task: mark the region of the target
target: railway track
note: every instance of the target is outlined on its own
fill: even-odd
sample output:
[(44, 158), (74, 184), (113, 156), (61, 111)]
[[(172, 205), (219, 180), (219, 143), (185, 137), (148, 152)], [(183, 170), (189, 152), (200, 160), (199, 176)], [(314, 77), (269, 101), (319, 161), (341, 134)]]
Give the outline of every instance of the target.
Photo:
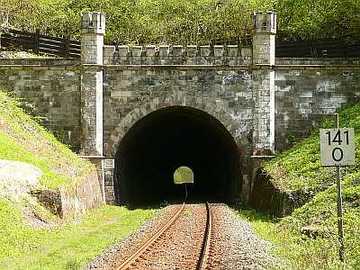
[[(119, 270), (142, 269), (151, 269), (150, 266), (146, 266), (148, 262), (154, 260), (153, 256), (157, 253), (158, 248), (164, 249), (168, 248), (168, 236), (165, 234), (179, 234), (183, 228), (179, 227), (181, 224), (180, 219), (187, 214), (186, 210), (191, 211), (195, 211), (194, 214), (199, 224), (204, 224), (201, 229), (196, 231), (192, 237), (194, 242), (198, 243), (192, 251), (192, 255), (178, 258), (184, 260), (181, 265), (187, 269), (205, 270), (209, 268), (207, 264), (210, 252), (211, 230), (212, 222), (210, 204), (208, 203), (204, 204), (205, 211), (199, 211), (196, 207), (196, 211), (189, 206), (183, 203), (170, 219), (162, 226), (145, 242), (130, 256), (117, 267), (114, 269)], [(176, 245), (179, 244), (175, 242), (172, 244)], [(168, 252), (172, 252), (170, 247)]]

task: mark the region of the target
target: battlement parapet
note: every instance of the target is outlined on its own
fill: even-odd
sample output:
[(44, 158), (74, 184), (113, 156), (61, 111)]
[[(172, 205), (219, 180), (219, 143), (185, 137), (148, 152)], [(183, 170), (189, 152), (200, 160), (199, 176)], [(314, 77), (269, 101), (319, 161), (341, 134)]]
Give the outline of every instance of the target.
[(252, 62), (252, 49), (248, 47), (241, 47), (237, 45), (229, 45), (201, 46), (191, 45), (185, 46), (175, 45), (171, 46), (165, 45), (155, 46), (152, 45), (148, 46), (118, 46), (116, 49), (115, 46), (104, 46), (104, 64), (107, 65), (185, 65), (224, 65), (228, 66), (245, 65), (250, 65)]

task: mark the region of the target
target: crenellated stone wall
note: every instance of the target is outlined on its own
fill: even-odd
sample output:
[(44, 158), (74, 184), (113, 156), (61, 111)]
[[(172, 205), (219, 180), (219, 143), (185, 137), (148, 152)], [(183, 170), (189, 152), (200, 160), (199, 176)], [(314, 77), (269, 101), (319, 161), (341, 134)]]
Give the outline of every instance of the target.
[(104, 65), (159, 65), (163, 66), (172, 65), (206, 65), (229, 66), (251, 65), (252, 61), (252, 51), (250, 47), (241, 47), (237, 45), (230, 45), (224, 46), (220, 45), (210, 46), (198, 46), (194, 45), (182, 46), (167, 46), (163, 45), (158, 47), (154, 46), (120, 46), (116, 48), (113, 46), (105, 46), (104, 51)]

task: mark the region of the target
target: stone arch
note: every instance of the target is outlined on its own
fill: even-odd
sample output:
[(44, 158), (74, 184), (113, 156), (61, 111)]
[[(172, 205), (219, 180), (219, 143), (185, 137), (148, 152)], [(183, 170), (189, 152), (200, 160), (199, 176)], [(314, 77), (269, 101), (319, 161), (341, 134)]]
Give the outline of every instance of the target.
[(122, 139), (131, 127), (137, 122), (152, 112), (169, 107), (178, 106), (190, 107), (204, 112), (218, 120), (226, 129), (233, 138), (236, 143), (238, 144), (246, 129), (244, 126), (245, 125), (228, 107), (227, 102), (221, 99), (217, 99), (212, 97), (202, 97), (190, 96), (182, 93), (178, 93), (174, 95), (168, 95), (162, 98), (155, 98), (148, 102), (140, 104), (132, 110), (123, 118), (120, 121), (116, 128), (114, 128), (110, 134), (109, 141), (105, 143), (105, 149), (106, 153), (115, 156), (119, 145)]

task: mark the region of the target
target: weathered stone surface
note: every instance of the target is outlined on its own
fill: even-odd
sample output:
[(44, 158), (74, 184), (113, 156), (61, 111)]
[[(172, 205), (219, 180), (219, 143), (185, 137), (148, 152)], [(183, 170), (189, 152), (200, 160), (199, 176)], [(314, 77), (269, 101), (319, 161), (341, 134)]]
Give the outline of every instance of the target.
[(65, 216), (62, 213), (62, 205), (61, 198), (60, 194), (58, 190), (33, 190), (32, 192), (31, 190), (31, 195), (37, 198), (39, 202), (53, 214), (63, 217)]
[(102, 70), (97, 66), (102, 66), (104, 63), (104, 52), (105, 54), (105, 62), (110, 62), (112, 58), (111, 52), (115, 51), (110, 47), (104, 47), (105, 20), (103, 14), (94, 12), (84, 14), (82, 20), (81, 55), (82, 70), (81, 77), (81, 138), (81, 154), (89, 156), (103, 156), (103, 75)]
[(200, 109), (209, 113), (221, 121), (228, 129), (237, 141), (248, 137), (252, 128), (253, 106), (254, 108), (252, 93), (249, 87), (251, 83), (251, 74), (245, 70), (234, 71), (228, 70), (215, 70), (211, 69), (199, 70), (190, 69), (186, 70), (173, 69), (169, 70), (160, 69), (154, 70), (149, 69), (121, 70), (114, 68), (106, 68), (104, 103), (105, 151), (105, 156), (114, 156), (117, 150), (117, 145), (123, 136), (132, 125), (150, 112), (169, 106), (188, 106)]
[(276, 23), (276, 13), (272, 12), (265, 13), (258, 12), (254, 14), (255, 34), (253, 38), (253, 63), (261, 65), (275, 65), (275, 36), (277, 28)]
[(72, 187), (60, 188), (59, 195), (61, 203), (61, 210), (60, 215), (67, 218), (71, 217), (75, 217), (81, 215), (88, 209), (97, 207), (104, 203), (103, 197), (102, 184), (99, 180), (102, 179), (95, 170)]
[(275, 83), (276, 107), (276, 148), (279, 150), (285, 149), (291, 144), (293, 137), (304, 137), (308, 135), (312, 128), (317, 126), (322, 118), (334, 119), (332, 115), (338, 109), (348, 103), (360, 102), (360, 74), (355, 70), (346, 68), (330, 70), (325, 68), (315, 70), (311, 69), (300, 69), (282, 70), (276, 71)]
[[(12, 60), (14, 67), (2, 66), (0, 62), (0, 86), (1, 90), (9, 92), (20, 100), (24, 108), (30, 113), (40, 118), (43, 124), (57, 136), (64, 143), (72, 145), (74, 150), (78, 150), (80, 145), (80, 110), (79, 106), (80, 102), (80, 73), (78, 68), (74, 68), (68, 69), (68, 66), (48, 66), (48, 60), (36, 60), (38, 66), (26, 67), (22, 66), (23, 60)], [(78, 62), (72, 62), (74, 65)]]
[(280, 190), (273, 185), (269, 176), (265, 174), (262, 170), (258, 170), (255, 175), (255, 180), (253, 184), (253, 192), (251, 192), (250, 200), (249, 202), (251, 206), (262, 211), (278, 217), (282, 217), (291, 214), (293, 210), (303, 205), (312, 199), (315, 194), (311, 192), (307, 193), (305, 191), (285, 192)]
[(84, 213), (88, 209), (100, 206), (103, 202), (103, 194), (96, 170), (85, 176), (76, 183), (70, 186), (60, 187), (60, 189), (52, 190), (35, 189), (31, 191), (31, 194), (37, 198), (39, 202), (52, 212), (54, 214), (64, 218), (74, 218)]
[[(109, 157), (113, 157), (120, 140), (134, 123), (151, 112), (167, 106), (190, 106), (207, 112), (218, 119), (229, 131), (235, 139), (244, 155), (249, 155), (242, 163), (250, 162), (250, 157), (260, 139), (270, 141), (272, 120), (266, 116), (271, 115), (269, 106), (271, 102), (270, 88), (274, 86), (275, 116), (275, 150), (286, 149), (292, 142), (292, 138), (305, 136), (324, 116), (332, 113), (346, 103), (358, 101), (360, 96), (360, 76), (354, 64), (356, 60), (352, 59), (350, 63), (342, 60), (326, 59), (322, 60), (325, 65), (314, 68), (309, 59), (307, 59), (308, 66), (298, 67), (299, 59), (294, 59), (295, 66), (274, 68), (274, 79), (273, 86), (267, 69), (252, 70), (244, 68), (234, 68), (222, 66), (212, 67), (189, 66), (159, 67), (146, 66), (135, 68), (129, 68), (121, 66), (108, 66), (103, 69), (96, 67), (79, 68), (76, 61), (63, 63), (63, 66), (49, 66), (49, 61), (46, 59), (33, 61), (34, 66), (21, 66), (22, 61), (11, 60), (14, 66), (0, 65), (0, 84), (2, 89), (8, 90), (28, 104), (27, 108), (32, 109), (34, 114), (44, 117), (43, 123), (63, 141), (72, 145), (74, 149), (79, 149), (80, 141), (86, 141), (86, 132), (80, 137), (80, 121), (90, 124), (92, 132), (96, 121), (94, 111), (96, 97), (90, 89), (99, 82), (95, 74), (103, 74), (104, 100), (104, 140), (105, 154)], [(83, 85), (83, 91), (89, 91), (89, 99), (83, 101), (85, 106), (81, 109), (80, 90), (81, 73), (88, 86)], [(81, 120), (81, 110), (88, 110), (94, 117), (88, 117), (86, 121)], [(96, 148), (96, 141), (88, 138), (88, 145)], [(313, 59), (317, 65), (322, 62), (318, 59)], [(243, 172), (247, 175), (251, 178), (251, 173)], [(291, 64), (288, 58), (286, 63)]]
[(172, 46), (167, 46), (163, 45), (158, 47), (152, 46), (143, 47), (141, 46), (119, 46), (117, 50), (112, 53), (107, 46), (105, 52), (106, 52), (104, 65), (132, 65), (136, 66), (147, 65), (161, 65), (165, 66), (172, 65), (207, 65), (224, 66), (251, 65), (251, 48), (240, 48), (236, 45), (218, 46), (201, 46), (189, 45), (185, 47), (176, 45)]
[[(252, 49), (237, 45), (189, 46), (119, 46), (115, 51), (113, 46), (103, 46), (104, 23), (102, 14), (93, 13), (84, 15), (83, 22), (82, 51), (82, 62), (52, 59), (22, 60), (0, 60), (0, 86), (6, 90), (11, 91), (32, 106), (34, 114), (44, 117), (44, 125), (54, 132), (61, 140), (79, 149), (80, 145), (85, 155), (105, 156), (110, 159), (114, 157), (119, 143), (131, 127), (138, 121), (153, 111), (170, 106), (189, 106), (203, 111), (218, 119), (233, 137), (238, 146), (242, 156), (240, 161), (243, 168), (243, 198), (247, 198), (252, 191), (254, 175), (258, 164), (251, 159), (251, 155), (267, 155), (290, 146), (293, 138), (305, 136), (325, 116), (333, 113), (344, 104), (359, 101), (360, 91), (359, 59), (291, 59), (287, 58), (275, 59), (276, 13), (255, 14), (255, 33)], [(103, 172), (99, 164), (99, 169), (105, 178), (100, 179), (102, 192), (106, 193), (109, 202), (114, 200), (111, 175), (111, 170)]]
[(115, 204), (116, 202), (114, 187), (114, 176), (115, 160), (113, 159), (104, 159), (102, 164), (104, 177), (104, 194), (106, 199), (106, 203), (111, 204)]

